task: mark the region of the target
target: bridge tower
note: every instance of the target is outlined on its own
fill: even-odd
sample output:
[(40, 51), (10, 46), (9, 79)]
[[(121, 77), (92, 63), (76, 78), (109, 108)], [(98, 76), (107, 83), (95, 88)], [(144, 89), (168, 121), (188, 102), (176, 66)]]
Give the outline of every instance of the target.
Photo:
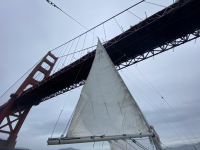
[[(56, 57), (49, 51), (42, 59), (32, 71), (29, 75), (21, 85), (15, 93), (10, 95), (10, 98), (2, 107), (4, 106), (3, 110), (0, 113), (0, 133), (8, 134), (10, 136), (6, 139), (8, 140), (4, 140), (0, 139), (0, 147), (10, 148), (14, 148), (16, 144), (16, 141), (18, 133), (23, 123), (31, 108), (34, 104), (30, 104), (29, 106), (19, 106), (17, 103), (17, 107), (18, 108), (14, 109), (13, 108), (14, 103), (16, 106), (16, 101), (15, 103), (16, 98), (24, 94), (22, 93), (26, 90), (27, 86), (33, 86), (39, 83), (34, 77), (38, 71), (42, 73), (43, 75), (42, 81), (43, 80), (49, 76), (58, 58)], [(48, 67), (48, 69), (47, 69), (42, 66), (44, 62), (45, 63), (46, 63)], [(9, 131), (7, 131), (4, 129), (3, 128), (8, 127), (9, 129)], [(3, 120), (7, 120), (7, 123), (3, 122)], [(11, 120), (11, 115), (13, 119), (14, 118), (15, 119)], [(13, 124), (15, 121), (15, 125)]]

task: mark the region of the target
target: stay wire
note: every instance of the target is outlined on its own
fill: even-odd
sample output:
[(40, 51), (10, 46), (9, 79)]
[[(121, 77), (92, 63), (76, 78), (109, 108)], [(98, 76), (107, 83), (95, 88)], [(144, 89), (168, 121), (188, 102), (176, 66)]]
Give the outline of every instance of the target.
[[(69, 125), (69, 124), (71, 121), (75, 111), (76, 107), (75, 107), (69, 120), (66, 126), (62, 135), (64, 136), (67, 129)], [(77, 105), (76, 104), (76, 106), (77, 106)]]
[(137, 149), (130, 144), (130, 143), (125, 140), (126, 144), (127, 143), (132, 147), (137, 150)]
[(139, 79), (133, 74), (132, 73), (127, 67), (127, 71), (136, 79), (144, 85), (150, 89), (157, 94), (159, 93), (155, 90), (151, 88)]
[(172, 127), (166, 120), (165, 118), (164, 120), (164, 118), (158, 111), (149, 101), (150, 100), (154, 105), (158, 107), (154, 102), (147, 97), (146, 98), (144, 93), (142, 93), (142, 92), (137, 86), (133, 84), (131, 80), (122, 72), (124, 75), (129, 81), (138, 91), (143, 97), (143, 98), (147, 100), (147, 101), (154, 109), (161, 117), (168, 125), (174, 132), (174, 134), (175, 132), (178, 137), (179, 137), (180, 141), (181, 139), (182, 141), (188, 148), (189, 149), (190, 149), (183, 139), (179, 136), (179, 135)]
[[(186, 134), (184, 133), (183, 132), (181, 129), (176, 126), (176, 124), (174, 124), (181, 132), (181, 133), (185, 135), (188, 140), (193, 144), (194, 144)], [(130, 74), (134, 76), (131, 72), (127, 69), (128, 70)], [(162, 114), (164, 114), (168, 117), (165, 113)], [(155, 92), (158, 94), (160, 93)], [(156, 106), (159, 108), (157, 105)], [(147, 85), (147, 87), (148, 87), (148, 86)], [(151, 89), (151, 88), (150, 87), (150, 89)], [(154, 104), (155, 104), (155, 103), (154, 102)]]
[[(56, 123), (54, 127), (53, 131), (51, 135), (51, 139), (52, 137), (52, 136), (56, 127), (62, 113), (66, 103), (71, 92), (68, 94), (68, 95), (67, 99), (66, 99), (62, 109), (60, 113)], [(81, 66), (75, 79), (73, 85), (75, 83), (78, 76), (82, 68), (85, 61), (84, 61)]]
[(114, 142), (110, 142), (112, 143), (118, 147), (119, 148), (123, 150), (125, 149), (123, 148), (127, 148), (121, 144), (118, 142), (117, 143), (114, 139)]
[[(142, 75), (149, 83), (157, 93), (157, 95), (158, 93), (161, 97), (173, 111), (174, 112), (175, 112), (178, 117), (181, 121), (182, 123), (183, 121), (183, 123), (190, 132), (199, 143), (199, 140), (197, 138), (185, 123), (176, 112), (172, 107), (165, 99), (159, 92), (151, 83), (144, 75), (145, 74), (142, 74), (142, 72), (136, 67), (138, 66), (135, 66), (136, 68), (141, 74)], [(119, 50), (115, 48), (115, 49), (123, 54), (128, 58), (126, 59), (129, 59), (128, 56)], [(113, 45), (112, 47), (114, 48)]]
[(124, 150), (124, 148), (117, 143), (115, 143), (111, 141), (109, 141), (110, 143), (116, 146), (122, 150)]
[(166, 100), (159, 92), (151, 83), (144, 75), (137, 67), (138, 66), (135, 66), (136, 68), (140, 73), (147, 81), (155, 90), (156, 92), (157, 90), (157, 92), (169, 107), (170, 107), (180, 120), (185, 126), (197, 141), (199, 142), (199, 140), (197, 138), (189, 128), (178, 114), (173, 108)]
[(127, 149), (125, 150), (129, 149), (127, 150), (132, 150), (130, 149), (118, 141), (114, 141), (117, 143), (125, 148)]

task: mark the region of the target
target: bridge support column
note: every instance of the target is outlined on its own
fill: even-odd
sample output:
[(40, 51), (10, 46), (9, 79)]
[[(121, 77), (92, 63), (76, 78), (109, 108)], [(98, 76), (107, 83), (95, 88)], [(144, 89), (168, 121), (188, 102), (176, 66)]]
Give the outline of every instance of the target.
[[(1, 126), (0, 127), (0, 132), (4, 133), (9, 134), (9, 136), (7, 140), (0, 140), (0, 147), (13, 148), (15, 147), (17, 136), (20, 129), (24, 121), (30, 110), (32, 106), (28, 106), (30, 107), (27, 107), (23, 110), (20, 109), (20, 107), (18, 107), (18, 112), (14, 111), (9, 111), (6, 116), (5, 118), (7, 119), (7, 123)], [(7, 131), (1, 129), (5, 127), (8, 126), (10, 131)], [(17, 120), (16, 126), (15, 124), (14, 129), (12, 123), (16, 122)], [(11, 120), (10, 118), (11, 116), (15, 118), (16, 119)]]
[[(22, 84), (18, 89), (15, 94), (11, 94), (11, 97), (8, 102), (3, 105), (3, 109), (0, 114), (0, 133), (8, 134), (10, 136), (6, 139), (8, 140), (0, 140), (0, 147), (10, 148), (14, 148), (15, 146), (18, 133), (23, 123), (31, 108), (33, 104), (29, 104), (25, 106), (17, 102), (17, 98), (21, 96), (28, 85), (32, 85), (33, 86), (39, 83), (40, 82), (36, 80), (35, 81), (34, 76), (38, 71), (44, 74), (44, 78), (43, 79), (47, 78), (50, 74), (57, 60), (57, 58), (50, 52), (48, 52), (33, 70)], [(42, 67), (43, 62), (49, 65), (50, 66), (48, 70)], [(46, 58), (49, 56), (55, 61), (53, 62), (52, 62)], [(13, 125), (14, 121), (16, 123), (14, 127)], [(7, 119), (7, 124), (6, 122)]]

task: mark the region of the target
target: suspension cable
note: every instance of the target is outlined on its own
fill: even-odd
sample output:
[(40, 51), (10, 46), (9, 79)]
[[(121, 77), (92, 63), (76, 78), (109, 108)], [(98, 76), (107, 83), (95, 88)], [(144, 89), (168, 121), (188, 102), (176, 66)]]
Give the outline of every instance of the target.
[[(53, 51), (62, 46), (69, 42), (70, 42), (75, 39), (87, 33), (88, 32), (90, 32), (92, 30), (105, 23), (119, 15), (134, 7), (145, 1), (146, 0), (141, 0), (141, 1), (135, 4), (128, 8), (117, 14), (103, 22), (99, 24), (85, 32), (74, 38), (69, 41), (68, 41), (61, 45), (51, 50), (52, 51)], [(57, 6), (51, 2), (50, 4), (55, 7), (57, 8)], [(49, 3), (51, 1), (47, 0), (45, 0)]]
[(142, 20), (141, 18), (133, 13), (129, 10), (127, 11), (139, 19)]
[(149, 2), (145, 0), (144, 2), (147, 3), (158, 6), (166, 8), (167, 7), (159, 4), (158, 4), (150, 2)]
[(77, 23), (87, 30), (88, 30), (85, 26), (72, 17), (61, 9), (52, 2), (50, 0), (46, 0), (48, 3), (61, 11), (66, 15), (76, 22)]
[(0, 98), (2, 98), (14, 85), (20, 80), (32, 69), (43, 59), (41, 59), (35, 64), (26, 72), (13, 84), (2, 94)]

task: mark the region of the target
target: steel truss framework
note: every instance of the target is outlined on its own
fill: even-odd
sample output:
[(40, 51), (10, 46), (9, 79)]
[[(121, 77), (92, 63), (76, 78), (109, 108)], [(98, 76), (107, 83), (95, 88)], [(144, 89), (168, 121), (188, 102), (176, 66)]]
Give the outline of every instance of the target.
[[(181, 37), (182, 38), (175, 39), (171, 41), (165, 43), (164, 45), (156, 47), (148, 51), (141, 55), (139, 55), (133, 58), (128, 59), (128, 61), (124, 62), (123, 62), (119, 65), (116, 66), (116, 69), (119, 70), (120, 70), (127, 67), (132, 65), (149, 58), (152, 57), (153, 57), (159, 54), (174, 48), (178, 46), (193, 40), (198, 39), (196, 38), (200, 37), (200, 29), (196, 29), (194, 32)], [(85, 84), (85, 80), (83, 80), (79, 82), (72, 85), (71, 86), (61, 90), (49, 96), (42, 99), (41, 102), (45, 101), (49, 99), (57, 96), (64, 93), (72, 90), (81, 86)], [(72, 67), (74, 66), (70, 66), (68, 67)], [(92, 55), (88, 56), (91, 57), (91, 56)], [(125, 54), (124, 57), (126, 57)]]
[(139, 55), (133, 58), (129, 59), (127, 60), (129, 61), (124, 62), (117, 66), (115, 67), (119, 70), (120, 70), (127, 67), (132, 65), (149, 58), (157, 55), (164, 52), (169, 50), (172, 49), (173, 49), (178, 46), (193, 40), (198, 38), (199, 36), (200, 38), (200, 29), (196, 29), (193, 33), (189, 34), (186, 35), (181, 37), (181, 38), (176, 39), (165, 43), (164, 45), (156, 47), (148, 51), (141, 55)]

